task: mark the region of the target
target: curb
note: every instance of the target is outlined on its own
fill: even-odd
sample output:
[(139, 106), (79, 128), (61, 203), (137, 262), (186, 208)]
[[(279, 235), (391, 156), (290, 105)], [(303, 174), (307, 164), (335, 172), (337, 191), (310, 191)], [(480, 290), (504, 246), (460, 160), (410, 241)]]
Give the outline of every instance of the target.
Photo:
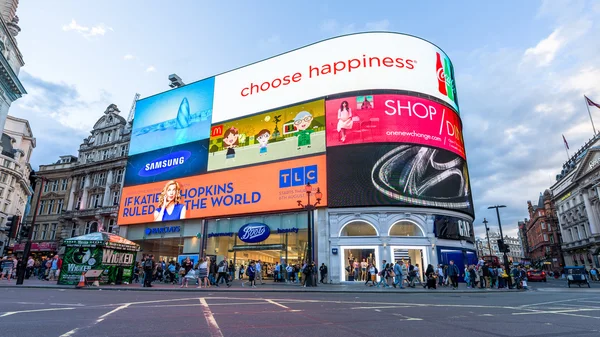
[(392, 293), (397, 294), (489, 294), (501, 294), (509, 292), (522, 292), (526, 290), (488, 290), (484, 291), (462, 290), (413, 290), (404, 292), (402, 291), (389, 291), (383, 290), (379, 291), (373, 290), (322, 290), (302, 288), (303, 289), (262, 289), (258, 288), (250, 289), (232, 288), (214, 289), (208, 290), (195, 288), (191, 289), (171, 288), (165, 288), (149, 289), (141, 287), (135, 288), (97, 287), (89, 287), (79, 288), (63, 286), (57, 286), (15, 285), (8, 286), (6, 285), (0, 285), (0, 289), (58, 289), (62, 290), (111, 291), (126, 291), (149, 292), (206, 292), (229, 293), (323, 293), (328, 293), (341, 294), (345, 293), (358, 294), (388, 294)]

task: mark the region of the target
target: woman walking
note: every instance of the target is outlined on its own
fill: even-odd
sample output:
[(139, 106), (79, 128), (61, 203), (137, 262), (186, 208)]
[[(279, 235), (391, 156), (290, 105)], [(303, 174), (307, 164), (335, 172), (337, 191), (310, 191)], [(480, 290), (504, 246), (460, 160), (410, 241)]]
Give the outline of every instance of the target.
[(199, 263), (198, 266), (198, 270), (199, 286), (196, 288), (202, 288), (203, 283), (205, 287), (206, 288), (211, 287), (208, 278), (208, 262), (207, 258), (201, 258)]

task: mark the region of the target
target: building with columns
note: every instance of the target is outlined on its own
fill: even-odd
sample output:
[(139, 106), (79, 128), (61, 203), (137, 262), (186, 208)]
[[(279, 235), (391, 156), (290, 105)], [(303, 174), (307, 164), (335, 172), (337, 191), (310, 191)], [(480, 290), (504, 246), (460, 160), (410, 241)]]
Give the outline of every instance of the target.
[(27, 93), (18, 77), (20, 69), (24, 64), (23, 57), (18, 47), (16, 38), (21, 29), (18, 25), (19, 19), (16, 13), (19, 0), (0, 0), (0, 130), (4, 129), (9, 109), (12, 103)]
[(566, 266), (576, 265), (590, 267), (600, 267), (600, 175), (600, 133), (591, 139), (564, 164), (561, 173), (557, 175), (557, 181), (551, 188), (562, 235), (562, 249)]
[[(496, 232), (489, 232), (489, 245), (486, 237), (476, 239), (476, 243), (477, 251), (484, 256), (492, 255), (497, 257), (502, 261), (503, 254), (500, 250), (497, 241), (501, 238), (500, 233)], [(520, 263), (524, 258), (524, 254), (520, 238), (510, 237), (506, 235), (504, 237), (504, 243), (508, 246), (510, 251), (507, 254), (509, 261), (516, 263)], [(491, 253), (489, 252), (491, 247)]]
[[(32, 232), (32, 239), (39, 252), (55, 253), (60, 245), (61, 241), (68, 238), (99, 231), (118, 233), (118, 228), (116, 220), (126, 164), (131, 128), (124, 118), (119, 115), (120, 111), (115, 104), (110, 104), (89, 135), (80, 146), (79, 156), (63, 155), (56, 163), (40, 166), (35, 187), (34, 208), (40, 195), (37, 217)], [(27, 219), (30, 224), (33, 218), (33, 213)], [(18, 247), (14, 250), (19, 251), (23, 247)]]

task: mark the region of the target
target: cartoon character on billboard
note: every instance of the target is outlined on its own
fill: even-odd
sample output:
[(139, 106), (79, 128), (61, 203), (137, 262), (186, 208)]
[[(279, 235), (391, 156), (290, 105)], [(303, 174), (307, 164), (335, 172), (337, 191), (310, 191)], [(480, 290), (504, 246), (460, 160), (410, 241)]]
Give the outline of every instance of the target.
[(259, 143), (259, 155), (266, 155), (267, 153), (267, 148), (268, 142), (271, 136), (271, 134), (267, 129), (263, 129), (258, 133), (256, 138)]
[(315, 131), (309, 128), (313, 120), (313, 116), (307, 111), (300, 111), (294, 119), (294, 125), (298, 131), (295, 132), (295, 136), (298, 137), (298, 141), (297, 145), (299, 150), (304, 146), (311, 147), (311, 134)]
[(186, 207), (181, 201), (181, 189), (179, 184), (176, 180), (172, 180), (167, 182), (162, 191), (159, 197), (159, 205), (154, 214), (154, 221), (156, 222), (178, 220), (186, 218)]
[(223, 143), (224, 143), (227, 150), (226, 155), (226, 159), (233, 159), (235, 162), (235, 149), (233, 149), (239, 145), (239, 131), (236, 127), (231, 127), (225, 131), (223, 138)]
[(346, 130), (349, 130), (353, 128), (352, 111), (349, 106), (347, 101), (343, 101), (340, 106), (340, 108), (338, 111), (338, 119), (337, 130), (340, 135), (341, 142), (344, 142), (346, 138)]

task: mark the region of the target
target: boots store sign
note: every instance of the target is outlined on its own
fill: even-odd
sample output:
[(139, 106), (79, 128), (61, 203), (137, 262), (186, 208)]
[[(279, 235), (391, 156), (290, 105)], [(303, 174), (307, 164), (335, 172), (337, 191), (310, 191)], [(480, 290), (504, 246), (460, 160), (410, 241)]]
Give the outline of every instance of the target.
[(270, 233), (270, 228), (266, 224), (262, 223), (248, 223), (241, 227), (238, 232), (238, 236), (241, 241), (248, 243), (256, 243), (261, 242), (265, 240), (269, 237)]

